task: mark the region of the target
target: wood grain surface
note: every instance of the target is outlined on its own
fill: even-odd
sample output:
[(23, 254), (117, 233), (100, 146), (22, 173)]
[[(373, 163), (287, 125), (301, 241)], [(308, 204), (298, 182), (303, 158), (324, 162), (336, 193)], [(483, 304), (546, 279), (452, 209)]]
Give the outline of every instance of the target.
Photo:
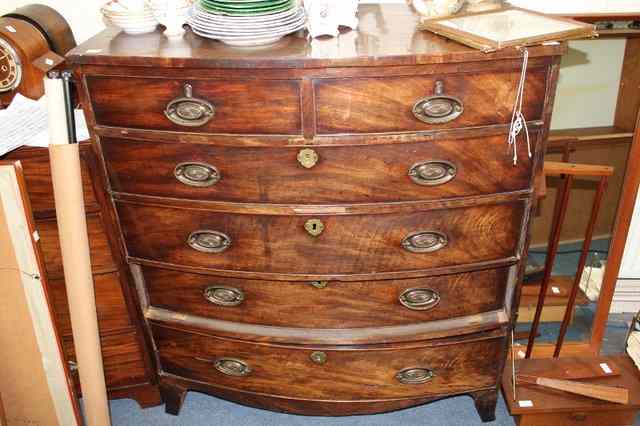
[[(119, 333), (102, 335), (101, 339), (103, 362), (106, 381), (109, 389), (113, 389), (145, 383), (147, 382), (147, 378), (141, 349), (138, 339), (134, 330)], [(75, 363), (76, 361), (72, 337), (69, 336), (63, 339), (63, 346), (68, 360)], [(76, 385), (79, 391), (79, 383), (76, 371)]]
[[(397, 348), (393, 346), (373, 348), (332, 348), (314, 347), (306, 349), (297, 347), (275, 346), (222, 339), (214, 337), (187, 333), (157, 326), (152, 326), (164, 372), (232, 388), (240, 388), (252, 392), (289, 397), (329, 400), (361, 400), (383, 398), (429, 397), (489, 387), (496, 381), (497, 366), (494, 360), (502, 348), (503, 338), (487, 338), (467, 343), (463, 340), (449, 343), (432, 342)], [(226, 357), (242, 360), (253, 370), (246, 377), (233, 377), (220, 373), (214, 366), (215, 360)], [(396, 374), (405, 368), (425, 368), (433, 371), (434, 379), (422, 384), (402, 384), (395, 378)], [(313, 352), (325, 352), (327, 361), (322, 364), (314, 363), (310, 357)]]
[[(101, 143), (110, 177), (111, 188), (117, 192), (199, 200), (266, 203), (291, 203), (295, 204), (381, 202), (429, 200), (506, 192), (529, 189), (531, 176), (531, 162), (524, 150), (520, 150), (518, 164), (514, 166), (503, 135), (485, 138), (427, 141), (416, 143), (322, 147), (312, 147), (318, 156), (318, 163), (307, 170), (296, 160), (301, 148), (257, 147), (229, 147), (200, 144), (147, 142), (128, 139), (102, 138)], [(410, 178), (409, 171), (416, 165), (429, 161), (447, 161), (456, 168), (455, 177), (449, 182), (435, 186), (420, 185)], [(185, 184), (176, 179), (175, 170), (177, 165), (191, 162), (204, 163), (216, 168), (221, 179), (210, 187), (196, 187)]]
[[(507, 280), (508, 269), (487, 270), (470, 273), (414, 279), (352, 282), (331, 281), (323, 288), (314, 287), (311, 282), (296, 282), (249, 280), (193, 274), (154, 268), (143, 268), (144, 277), (150, 305), (164, 309), (228, 321), (277, 326), (291, 326), (310, 328), (348, 328), (399, 325), (452, 318), (500, 309), (504, 301), (504, 292)], [(402, 293), (413, 288), (434, 290), (439, 296), (440, 302), (430, 310), (412, 310), (402, 305), (399, 299)], [(204, 296), (204, 290), (212, 286), (222, 286), (240, 290), (245, 300), (237, 306), (223, 306), (210, 303)]]
[[(132, 322), (128, 314), (124, 297), (121, 290), (119, 278), (117, 273), (107, 273), (94, 276), (94, 286), (97, 302), (96, 307), (100, 332), (112, 332), (117, 330), (130, 329)], [(56, 279), (50, 281), (56, 321), (62, 335), (66, 337), (71, 336), (71, 325), (64, 279)]]
[[(319, 134), (334, 133), (365, 133), (417, 131), (444, 128), (459, 128), (485, 125), (509, 123), (511, 119), (515, 92), (521, 73), (515, 70), (510, 72), (500, 72), (427, 76), (340, 79), (323, 79), (315, 82), (315, 91), (317, 114), (317, 128)], [(412, 111), (415, 104), (421, 99), (435, 95), (435, 88), (437, 80), (443, 83), (443, 95), (459, 98), (465, 109), (457, 119), (443, 124), (428, 124), (416, 119)], [(546, 68), (531, 69), (527, 75), (523, 108), (523, 114), (528, 120), (541, 119), (546, 82)]]
[[(116, 272), (116, 266), (110, 249), (108, 243), (104, 228), (99, 214), (88, 215), (87, 222), (87, 229), (89, 240), (90, 252), (93, 274), (102, 273)], [(48, 276), (53, 279), (64, 278), (64, 274), (59, 242), (57, 222), (52, 219), (37, 222), (37, 228), (41, 238), (40, 242), (44, 257)]]
[[(267, 82), (256, 80), (203, 80), (191, 79), (184, 81), (173, 79), (115, 78), (94, 76), (86, 79), (97, 124), (112, 126), (192, 132), (257, 134), (297, 134), (301, 133), (300, 94), (299, 83), (294, 80), (287, 80)], [(187, 83), (193, 87), (193, 97), (205, 100), (211, 103), (215, 109), (215, 117), (205, 125), (200, 127), (179, 126), (171, 122), (164, 114), (166, 106), (173, 100), (185, 96), (183, 85)]]
[[(317, 237), (311, 237), (304, 228), (309, 216), (282, 216), (225, 214), (203, 210), (180, 209), (128, 203), (118, 203), (117, 207), (129, 256), (181, 265), (214, 269), (277, 273), (326, 274), (352, 274), (425, 269), (509, 258), (518, 255), (519, 233), (525, 209), (523, 203), (487, 205), (466, 208), (381, 215), (318, 216), (314, 218), (322, 221), (326, 230)], [(447, 236), (448, 244), (437, 253), (412, 253), (402, 247), (401, 242), (412, 233), (437, 230)], [(223, 253), (204, 253), (187, 246), (187, 240), (192, 231), (211, 230), (224, 233), (231, 239), (231, 246)]]

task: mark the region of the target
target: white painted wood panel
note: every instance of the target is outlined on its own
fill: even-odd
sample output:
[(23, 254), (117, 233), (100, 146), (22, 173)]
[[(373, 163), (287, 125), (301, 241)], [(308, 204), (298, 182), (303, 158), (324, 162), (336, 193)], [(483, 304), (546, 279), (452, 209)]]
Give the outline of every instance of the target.
[(635, 279), (640, 280), (640, 197), (637, 197), (629, 233), (627, 239), (625, 250), (619, 275), (620, 278), (625, 279)]

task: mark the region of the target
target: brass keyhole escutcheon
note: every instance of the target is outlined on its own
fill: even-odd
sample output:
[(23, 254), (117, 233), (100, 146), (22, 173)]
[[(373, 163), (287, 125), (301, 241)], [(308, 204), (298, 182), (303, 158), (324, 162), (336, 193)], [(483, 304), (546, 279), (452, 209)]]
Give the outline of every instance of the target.
[(324, 352), (318, 351), (311, 353), (310, 357), (312, 361), (313, 362), (317, 364), (325, 364), (327, 360), (327, 354)]
[(312, 281), (310, 284), (315, 288), (319, 289), (323, 289), (327, 287), (329, 283), (329, 281)]
[(309, 169), (314, 167), (317, 163), (319, 159), (317, 152), (312, 149), (306, 148), (299, 151), (297, 158), (298, 162), (305, 168)]
[(304, 226), (306, 231), (312, 236), (315, 237), (319, 236), (324, 231), (325, 227), (321, 220), (317, 219), (311, 219), (306, 221)]

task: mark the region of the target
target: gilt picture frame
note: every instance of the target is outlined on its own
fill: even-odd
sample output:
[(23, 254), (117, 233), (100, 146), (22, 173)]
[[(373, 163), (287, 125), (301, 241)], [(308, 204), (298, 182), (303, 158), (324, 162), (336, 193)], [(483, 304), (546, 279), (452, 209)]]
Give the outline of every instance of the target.
[(488, 53), (510, 47), (523, 47), (547, 42), (598, 37), (594, 25), (559, 16), (554, 16), (516, 7), (507, 7), (501, 9), (472, 13), (468, 13), (427, 20), (419, 24), (420, 29), (427, 30)]

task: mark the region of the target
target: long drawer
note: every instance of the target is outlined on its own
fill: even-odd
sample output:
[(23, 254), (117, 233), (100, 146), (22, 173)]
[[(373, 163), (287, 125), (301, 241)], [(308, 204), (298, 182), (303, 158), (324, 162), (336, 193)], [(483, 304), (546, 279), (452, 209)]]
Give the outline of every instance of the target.
[[(339, 79), (322, 79), (314, 82), (317, 122), (317, 132), (321, 134), (396, 132), (409, 131), (419, 131), (503, 124), (510, 122), (521, 70), (512, 71), (467, 73), (436, 76), (409, 76)], [(523, 113), (528, 120), (541, 119), (543, 109), (547, 71), (545, 67), (528, 70), (524, 96)]]
[(273, 326), (333, 329), (400, 325), (453, 318), (495, 310), (503, 306), (505, 289), (508, 278), (508, 268), (478, 271), (467, 273), (412, 279), (356, 282), (322, 281), (303, 282), (251, 280), (186, 273), (158, 268), (142, 267), (143, 273), (150, 305), (167, 310), (226, 321)]
[(230, 147), (199, 144), (146, 142), (133, 140), (102, 138), (102, 146), (113, 191), (119, 192), (190, 199), (264, 203), (291, 203), (295, 204), (383, 202), (425, 200), (480, 195), (529, 189), (531, 173), (531, 162), (524, 149), (519, 150), (520, 158), (515, 167), (506, 144), (506, 135), (500, 135), (486, 138), (438, 140), (413, 143), (354, 146), (331, 146), (300, 148), (292, 147)]
[(394, 398), (425, 397), (458, 393), (495, 386), (500, 355), (504, 347), (504, 336), (476, 336), (463, 340), (448, 340), (424, 342), (406, 345), (349, 348), (325, 347), (304, 348), (243, 342), (185, 332), (153, 324), (152, 330), (158, 350), (162, 371), (185, 378), (245, 391), (302, 399), (355, 400)]
[(222, 213), (213, 211), (119, 202), (117, 208), (129, 256), (180, 265), (221, 270), (272, 273), (307, 274), (352, 274), (409, 271), (513, 258), (518, 255), (520, 229), (525, 211), (525, 201), (434, 210), (415, 210), (409, 213), (311, 216)]
[(301, 134), (300, 88), (298, 80), (263, 80), (249, 79), (243, 80), (193, 79), (185, 80), (158, 78), (112, 77), (88, 76), (87, 84), (97, 125), (157, 130), (238, 134)]

